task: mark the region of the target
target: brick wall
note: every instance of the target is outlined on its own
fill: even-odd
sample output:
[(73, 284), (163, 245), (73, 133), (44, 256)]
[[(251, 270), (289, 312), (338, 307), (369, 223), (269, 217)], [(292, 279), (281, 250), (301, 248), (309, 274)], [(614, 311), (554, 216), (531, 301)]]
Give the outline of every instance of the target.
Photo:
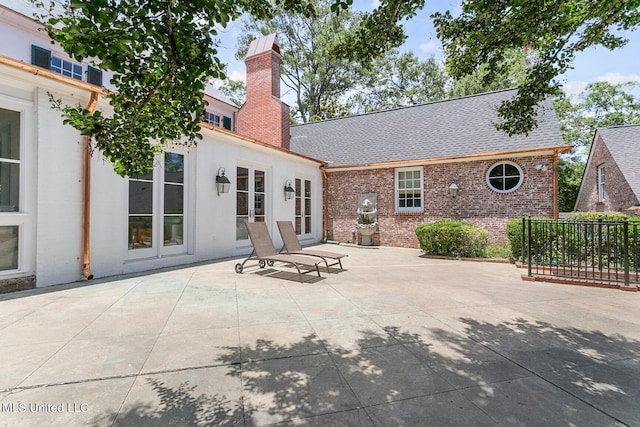
[[(553, 155), (523, 158), (506, 159), (519, 165), (525, 177), (520, 187), (512, 193), (502, 194), (491, 190), (486, 183), (486, 173), (498, 160), (492, 160), (430, 165), (423, 166), (424, 211), (419, 213), (400, 213), (395, 211), (395, 168), (352, 171), (335, 171), (327, 174), (327, 201), (328, 216), (327, 227), (328, 239), (343, 242), (355, 242), (355, 228), (358, 194), (363, 193), (377, 193), (379, 227), (373, 238), (373, 244), (403, 247), (418, 247), (415, 229), (418, 225), (434, 222), (441, 219), (460, 219), (490, 230), (494, 242), (506, 241), (505, 225), (510, 219), (525, 216), (553, 216)], [(460, 188), (456, 198), (449, 197), (447, 188), (454, 179)], [(546, 171), (536, 170), (535, 166), (542, 163), (548, 167)]]
[[(597, 139), (594, 143), (588, 170), (586, 170), (583, 179), (583, 186), (576, 205), (576, 210), (585, 212), (587, 211), (604, 212), (621, 211), (629, 207), (640, 204), (638, 200), (634, 194), (601, 137), (598, 134)], [(604, 202), (598, 202), (597, 174), (597, 167), (604, 164), (605, 175)]]
[(0, 279), (0, 293), (5, 293), (20, 290), (32, 289), (36, 287), (36, 276), (29, 276), (27, 277), (16, 278), (8, 279)]
[(272, 145), (289, 149), (290, 129), (289, 114), (289, 106), (280, 100), (280, 68), (281, 58), (279, 54), (272, 50), (251, 57), (246, 59), (247, 77), (246, 102), (238, 112), (238, 133)]

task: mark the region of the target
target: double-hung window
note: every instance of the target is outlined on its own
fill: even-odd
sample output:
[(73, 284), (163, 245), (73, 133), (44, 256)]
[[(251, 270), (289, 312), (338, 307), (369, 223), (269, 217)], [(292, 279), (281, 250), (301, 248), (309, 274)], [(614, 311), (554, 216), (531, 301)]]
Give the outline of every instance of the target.
[(395, 170), (395, 207), (397, 212), (419, 212), (423, 211), (423, 170), (420, 166), (419, 168), (401, 168)]
[[(81, 81), (83, 80), (83, 68), (82, 64), (56, 56), (50, 50), (32, 45), (32, 64)], [(91, 66), (87, 66), (87, 74), (86, 81), (91, 84), (98, 86), (102, 86), (102, 71), (97, 68)]]
[(598, 202), (604, 202), (605, 196), (605, 165), (601, 165), (597, 167), (597, 180), (598, 198)]
[(205, 111), (204, 116), (204, 122), (215, 126), (220, 126), (220, 116), (213, 113), (211, 113), (207, 111)]
[(232, 118), (224, 115), (221, 117), (220, 115), (209, 112), (210, 111), (205, 111), (204, 114), (204, 119), (203, 117), (204, 122), (216, 126), (221, 127), (228, 130), (232, 130)]

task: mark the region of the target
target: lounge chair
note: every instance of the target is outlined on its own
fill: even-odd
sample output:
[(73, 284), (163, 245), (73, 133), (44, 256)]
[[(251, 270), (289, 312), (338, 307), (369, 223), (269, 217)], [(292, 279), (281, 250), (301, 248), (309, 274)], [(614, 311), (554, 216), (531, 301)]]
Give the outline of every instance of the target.
[(247, 222), (246, 225), (253, 250), (249, 257), (242, 262), (235, 265), (235, 269), (236, 273), (242, 273), (244, 268), (244, 264), (251, 260), (256, 260), (261, 268), (264, 268), (267, 264), (271, 266), (276, 262), (281, 262), (289, 264), (297, 269), (300, 281), (303, 282), (302, 273), (315, 270), (321, 278), (318, 265), (321, 261), (316, 262), (313, 258), (285, 253), (281, 254), (277, 253), (272, 241), (265, 223), (263, 222)]
[[(286, 249), (286, 253), (291, 254), (305, 255), (309, 256), (318, 257), (322, 259), (326, 265), (327, 271), (329, 273), (329, 267), (335, 265), (339, 265), (342, 270), (341, 258), (348, 256), (346, 255), (327, 251), (308, 249), (303, 250), (299, 242), (292, 224), (290, 221), (277, 221), (277, 225), (284, 244), (280, 252), (284, 249)], [(331, 264), (326, 259), (336, 260), (337, 261)]]

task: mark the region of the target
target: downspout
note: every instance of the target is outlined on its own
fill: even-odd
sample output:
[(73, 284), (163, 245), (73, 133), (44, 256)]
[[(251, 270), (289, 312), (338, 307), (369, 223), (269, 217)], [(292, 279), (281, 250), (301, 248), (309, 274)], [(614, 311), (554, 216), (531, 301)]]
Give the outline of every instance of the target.
[[(91, 137), (86, 134), (83, 138), (83, 172), (82, 195), (82, 275), (90, 281), (94, 276), (90, 268), (90, 206), (91, 184), (91, 154), (90, 145)], [(91, 92), (91, 97), (89, 103), (86, 108), (91, 114), (95, 108), (98, 100), (98, 92)]]
[(327, 202), (328, 198), (327, 193), (327, 181), (326, 164), (322, 164), (320, 167), (322, 171), (323, 177), (322, 183), (323, 201), (323, 241), (326, 242), (327, 240), (327, 233), (328, 209)]
[(553, 219), (559, 219), (559, 208), (558, 204), (559, 200), (558, 190), (559, 192), (558, 173), (558, 150), (554, 150), (552, 172), (553, 170), (552, 181), (553, 203)]

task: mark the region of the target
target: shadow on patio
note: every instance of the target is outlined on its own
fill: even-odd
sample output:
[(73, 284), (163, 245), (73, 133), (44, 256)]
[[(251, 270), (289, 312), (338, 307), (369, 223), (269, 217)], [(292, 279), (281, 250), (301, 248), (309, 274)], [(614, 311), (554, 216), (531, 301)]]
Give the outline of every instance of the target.
[[(184, 371), (161, 372), (140, 377), (137, 381), (151, 392), (135, 397), (130, 394), (119, 411), (106, 412), (93, 421), (97, 426), (114, 421), (116, 426), (175, 425), (219, 426), (224, 425), (261, 425), (283, 422), (320, 425), (483, 425), (509, 424), (518, 425), (613, 425), (618, 422), (630, 425), (640, 425), (640, 412), (636, 409), (640, 394), (640, 342), (573, 327), (562, 328), (543, 322), (520, 319), (495, 324), (464, 318), (458, 320), (465, 327), (462, 332), (426, 327), (422, 334), (408, 333), (395, 326), (385, 327), (387, 337), (364, 335), (353, 349), (333, 347), (312, 334), (286, 347), (272, 341), (259, 340), (241, 348), (242, 362), (237, 364), (237, 348), (230, 348), (222, 366), (189, 369), (192, 380), (178, 382), (167, 377)], [(213, 368), (223, 368), (226, 381), (231, 381), (236, 391), (221, 392), (216, 380), (210, 379), (211, 387), (198, 386)]]

